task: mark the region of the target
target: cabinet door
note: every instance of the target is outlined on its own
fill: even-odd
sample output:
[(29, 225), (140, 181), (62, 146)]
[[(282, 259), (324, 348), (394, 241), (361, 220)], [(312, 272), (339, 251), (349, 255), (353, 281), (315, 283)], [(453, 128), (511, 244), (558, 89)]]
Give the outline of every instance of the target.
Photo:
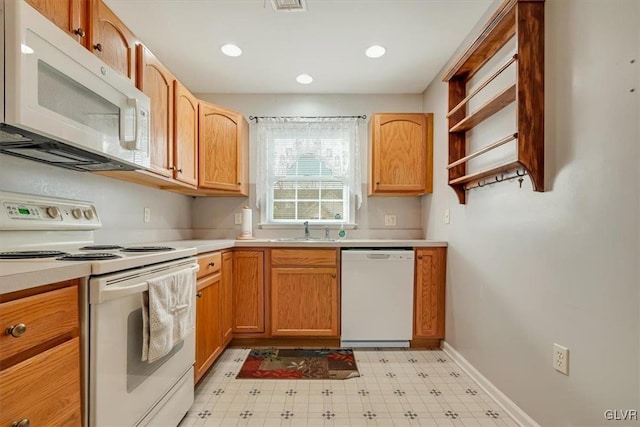
[(265, 331), (264, 314), (264, 255), (263, 251), (234, 251), (233, 270), (233, 290), (232, 294), (233, 302), (233, 333), (262, 333)]
[(339, 328), (339, 313), (337, 268), (303, 267), (301, 268), (273, 268), (271, 276), (271, 327), (273, 336), (312, 336), (337, 337)]
[(215, 359), (222, 351), (222, 331), (220, 306), (221, 302), (221, 274), (216, 274), (199, 281), (196, 302), (196, 346), (195, 379), (196, 382), (200, 379), (213, 363)]
[(177, 80), (175, 80), (174, 100), (175, 104), (174, 143), (175, 168), (174, 173), (174, 178), (182, 182), (195, 186), (197, 185), (197, 157), (198, 135), (198, 101), (188, 90), (188, 89)]
[(203, 188), (221, 190), (237, 193), (241, 193), (247, 186), (244, 177), (243, 169), (248, 167), (243, 162), (243, 151), (248, 135), (245, 129), (246, 120), (240, 114), (201, 102), (199, 108), (199, 187)]
[(88, 0), (24, 0), (60, 28), (71, 36), (82, 45), (86, 46), (88, 29), (89, 9)]
[(445, 291), (446, 269), (446, 248), (425, 248), (416, 250), (415, 302), (414, 321), (414, 337), (421, 338), (444, 338), (445, 326)]
[(151, 158), (150, 165), (153, 172), (169, 177), (173, 177), (173, 143), (174, 83), (175, 77), (145, 46), (138, 44), (136, 50), (137, 68), (136, 86), (149, 97), (151, 102)]
[(92, 15), (91, 44), (90, 48), (92, 52), (108, 65), (121, 74), (134, 81), (136, 77), (134, 53), (136, 42), (136, 37), (104, 3), (102, 0), (92, 0)]
[(0, 426), (8, 426), (27, 418), (32, 426), (82, 426), (81, 419), (80, 349), (79, 338), (76, 337), (0, 372)]
[(429, 119), (432, 115), (416, 114), (374, 114), (371, 123), (371, 181), (370, 194), (398, 194), (417, 195), (432, 191), (432, 143), (431, 138), (432, 132)]
[(225, 346), (232, 340), (233, 326), (233, 296), (232, 292), (233, 284), (233, 252), (227, 252), (222, 254), (222, 295), (221, 299), (222, 327), (222, 331), (223, 345)]

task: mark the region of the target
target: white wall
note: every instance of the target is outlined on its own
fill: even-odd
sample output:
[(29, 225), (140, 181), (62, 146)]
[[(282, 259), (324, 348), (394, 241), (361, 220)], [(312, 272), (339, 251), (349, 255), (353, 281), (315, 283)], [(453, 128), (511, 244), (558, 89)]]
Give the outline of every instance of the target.
[[(448, 187), (445, 166), (447, 162), (446, 84), (435, 80), (424, 93), (424, 111), (435, 111), (435, 159), (434, 194), (424, 199), (427, 238), (448, 240), (446, 341), (542, 426), (584, 426), (627, 425), (622, 422), (607, 422), (603, 415), (604, 409), (640, 409), (639, 292), (640, 229), (639, 128), (639, 50), (640, 2), (633, 0), (595, 0), (585, 1), (546, 0), (546, 84), (545, 95), (546, 193), (533, 193), (528, 179), (520, 190), (516, 181), (469, 191), (466, 205), (459, 205), (453, 191)], [(553, 342), (570, 347), (570, 377), (554, 372), (551, 363)], [(444, 208), (451, 208), (451, 225), (443, 225)]]
[[(393, 95), (309, 95), (285, 94), (281, 95), (265, 94), (212, 94), (202, 93), (195, 95), (200, 99), (230, 108), (240, 112), (247, 118), (251, 116), (300, 116), (365, 115), (370, 117), (373, 112), (422, 112), (422, 98), (421, 94)], [(348, 238), (423, 238), (422, 215), (422, 206), (420, 197), (366, 197), (367, 187), (363, 185), (363, 206), (356, 213), (357, 230), (348, 231)], [(240, 227), (233, 224), (233, 214), (240, 211), (243, 205), (250, 205), (254, 210), (254, 236), (267, 237), (290, 235), (299, 235), (300, 230), (261, 230), (257, 227), (259, 216), (255, 209), (255, 177), (257, 153), (257, 138), (252, 124), (250, 143), (250, 198), (197, 198), (194, 204), (194, 231), (198, 237), (236, 237)], [(363, 183), (368, 183), (367, 157), (368, 153), (368, 119), (361, 122), (359, 130), (362, 178)], [(384, 227), (384, 214), (397, 214), (397, 227)]]
[[(102, 223), (102, 229), (95, 232), (96, 243), (132, 243), (191, 238), (191, 198), (90, 173), (72, 171), (6, 155), (0, 153), (0, 190), (91, 201), (95, 203)], [(151, 222), (143, 223), (143, 207), (151, 207)]]

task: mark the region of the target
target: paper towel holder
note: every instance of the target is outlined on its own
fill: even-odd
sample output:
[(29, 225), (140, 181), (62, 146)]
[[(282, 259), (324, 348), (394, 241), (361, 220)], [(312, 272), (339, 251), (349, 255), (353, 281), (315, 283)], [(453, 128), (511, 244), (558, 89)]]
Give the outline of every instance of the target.
[(242, 209), (242, 220), (243, 218), (241, 235), (237, 236), (236, 240), (255, 240), (252, 234), (252, 211), (249, 206), (244, 205)]

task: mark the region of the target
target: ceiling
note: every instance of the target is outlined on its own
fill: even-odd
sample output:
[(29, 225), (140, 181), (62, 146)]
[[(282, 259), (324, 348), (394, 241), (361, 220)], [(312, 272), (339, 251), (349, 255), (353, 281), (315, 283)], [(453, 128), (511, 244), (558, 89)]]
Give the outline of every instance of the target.
[[(493, 0), (307, 0), (307, 12), (274, 12), (270, 0), (104, 0), (122, 20), (192, 92), (239, 93), (421, 93), (434, 78), (439, 78), (438, 72), (486, 11)], [(387, 54), (377, 60), (364, 56), (365, 49), (374, 43), (386, 47)], [(219, 49), (225, 43), (234, 43), (241, 47), (243, 54), (238, 57), (226, 57)], [(297, 83), (295, 77), (303, 73), (310, 74), (315, 80), (307, 86)]]

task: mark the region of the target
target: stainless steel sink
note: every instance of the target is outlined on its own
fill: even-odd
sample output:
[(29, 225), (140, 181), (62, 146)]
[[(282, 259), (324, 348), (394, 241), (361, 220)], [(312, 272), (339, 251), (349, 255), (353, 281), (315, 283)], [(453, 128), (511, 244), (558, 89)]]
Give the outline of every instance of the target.
[(315, 243), (318, 242), (334, 242), (338, 240), (336, 239), (312, 238), (307, 239), (303, 237), (299, 237), (295, 238), (283, 238), (271, 239), (268, 241), (273, 242), (302, 242), (300, 243), (309, 242)]

